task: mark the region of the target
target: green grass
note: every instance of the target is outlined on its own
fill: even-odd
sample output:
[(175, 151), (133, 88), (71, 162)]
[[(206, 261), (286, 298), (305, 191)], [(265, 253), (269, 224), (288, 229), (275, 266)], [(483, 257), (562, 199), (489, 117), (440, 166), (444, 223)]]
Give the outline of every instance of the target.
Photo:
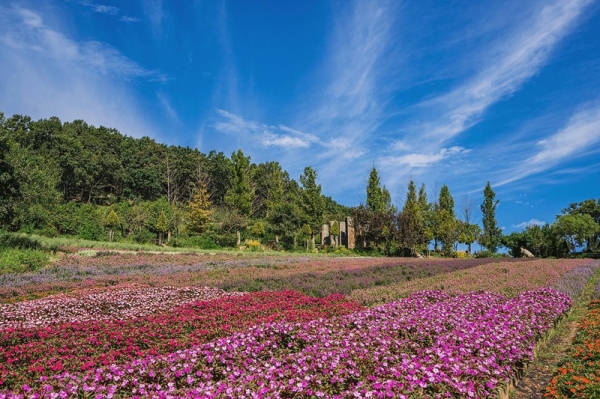
[[(28, 248), (33, 248), (55, 252), (62, 248), (92, 249), (109, 250), (119, 250), (141, 252), (165, 252), (188, 253), (208, 253), (231, 254), (258, 254), (289, 256), (290, 252), (274, 251), (263, 251), (259, 252), (245, 251), (240, 251), (233, 249), (205, 249), (189, 247), (165, 247), (148, 244), (141, 244), (122, 242), (112, 242), (87, 240), (70, 237), (62, 237), (50, 238), (35, 234), (13, 233), (2, 233), (0, 236), (0, 248), (3, 240), (15, 243), (26, 243), (30, 246), (10, 245), (6, 245), (11, 247)], [(301, 253), (307, 256), (325, 256), (332, 257), (348, 255), (348, 254)]]
[(0, 251), (0, 274), (13, 273), (20, 273), (33, 272), (42, 268), (50, 263), (50, 256), (49, 252), (36, 249), (1, 248)]

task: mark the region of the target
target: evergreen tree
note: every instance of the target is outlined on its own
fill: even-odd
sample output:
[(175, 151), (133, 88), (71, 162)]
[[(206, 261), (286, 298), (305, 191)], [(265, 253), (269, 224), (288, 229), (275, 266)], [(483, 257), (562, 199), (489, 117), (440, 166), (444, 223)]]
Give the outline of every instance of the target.
[(302, 208), (311, 231), (311, 237), (314, 246), (314, 236), (321, 230), (325, 206), (321, 190), (322, 190), (321, 185), (316, 183), (317, 173), (312, 167), (305, 167), (303, 174), (300, 177), (300, 182), (302, 186)]
[(159, 236), (159, 245), (162, 245), (163, 243), (164, 234), (169, 230), (169, 222), (167, 217), (164, 211), (161, 211), (156, 224), (155, 227), (158, 232)]
[(398, 231), (398, 242), (401, 247), (410, 251), (411, 255), (416, 255), (419, 249), (423, 247), (427, 241), (425, 230), (424, 216), (419, 203), (415, 183), (411, 178), (408, 185), (406, 200), (403, 208), (397, 219)]
[(106, 216), (104, 220), (104, 224), (107, 229), (108, 229), (109, 233), (109, 241), (113, 242), (114, 236), (114, 230), (120, 226), (121, 222), (119, 217), (116, 212), (112, 208), (109, 213)]
[[(368, 182), (366, 190), (366, 208), (369, 210), (374, 212), (383, 210), (385, 205), (381, 184), (377, 169), (373, 166), (369, 176)], [(386, 191), (389, 197), (389, 192)], [(391, 203), (391, 197), (390, 200)]]
[(250, 217), (252, 210), (252, 204), (254, 195), (250, 183), (250, 157), (245, 157), (241, 149), (240, 149), (232, 154), (231, 158), (233, 165), (233, 180), (231, 188), (229, 189), (225, 198), (225, 202), (236, 209), (243, 216)]
[(443, 251), (447, 254), (451, 253), (458, 238), (459, 234), (459, 230), (456, 219), (454, 209), (454, 200), (451, 195), (448, 186), (444, 184), (441, 188), (436, 211), (436, 221), (435, 226), (436, 230), (435, 235), (442, 244)]
[(483, 218), (483, 231), (479, 240), (480, 244), (490, 251), (494, 253), (496, 252), (501, 244), (501, 240), (502, 234), (501, 229), (497, 226), (496, 211), (499, 201), (495, 199), (495, 194), (489, 182), (487, 182), (484, 192), (484, 200), (480, 207)]
[(332, 240), (333, 247), (337, 249), (337, 243), (338, 237), (340, 233), (340, 229), (339, 225), (337, 221), (334, 221), (331, 225), (329, 233)]
[(194, 233), (201, 234), (207, 230), (211, 221), (211, 204), (205, 182), (199, 181), (197, 190), (188, 206), (188, 230)]

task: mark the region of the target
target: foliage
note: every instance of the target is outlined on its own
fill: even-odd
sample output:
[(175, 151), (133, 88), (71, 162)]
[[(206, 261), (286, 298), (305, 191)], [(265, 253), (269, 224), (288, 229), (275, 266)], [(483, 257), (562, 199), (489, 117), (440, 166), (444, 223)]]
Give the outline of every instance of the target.
[(559, 236), (569, 243), (571, 250), (575, 250), (576, 246), (581, 246), (593, 240), (592, 237), (600, 231), (600, 227), (589, 214), (582, 213), (559, 215), (554, 223), (553, 228), (558, 236)]
[[(600, 198), (596, 200), (592, 199), (588, 199), (578, 203), (572, 203), (566, 208), (562, 210), (563, 214), (578, 215), (582, 215), (586, 214), (592, 217), (597, 224), (600, 225)], [(589, 251), (596, 251), (600, 246), (600, 230), (587, 238), (587, 247)]]
[(202, 181), (198, 181), (198, 186), (194, 195), (188, 206), (189, 208), (187, 216), (188, 220), (187, 228), (190, 232), (198, 234), (204, 233), (209, 227), (212, 218), (211, 205), (208, 192), (205, 183)]
[(496, 210), (500, 201), (495, 199), (495, 193), (488, 181), (484, 190), (484, 200), (480, 207), (483, 217), (483, 230), (478, 242), (482, 245), (482, 246), (495, 253), (501, 244), (501, 239), (502, 233), (500, 228), (498, 227), (496, 217)]
[(104, 221), (104, 225), (109, 231), (109, 241), (113, 241), (114, 235), (114, 229), (120, 226), (121, 222), (119, 217), (116, 212), (112, 208), (109, 213), (105, 216)]
[(237, 210), (240, 215), (247, 217), (251, 215), (252, 211), (252, 203), (254, 195), (253, 191), (250, 185), (250, 156), (246, 157), (240, 148), (230, 156), (232, 160), (233, 177), (232, 184), (225, 197), (225, 203)]
[(600, 397), (600, 301), (596, 300), (590, 303), (584, 319), (580, 324), (573, 342), (573, 346), (569, 353), (560, 363), (556, 374), (546, 388), (544, 397), (548, 399), (579, 398), (593, 398)]
[(2, 248), (0, 251), (0, 274), (11, 273), (21, 273), (34, 272), (49, 264), (49, 254), (44, 251), (32, 249), (24, 249)]
[(384, 200), (382, 194), (382, 189), (377, 169), (373, 166), (370, 173), (368, 180), (366, 191), (366, 208), (370, 211), (375, 212), (384, 210)]
[(305, 167), (303, 174), (302, 174), (299, 179), (302, 186), (302, 194), (301, 209), (306, 218), (306, 225), (308, 225), (311, 231), (312, 236), (319, 233), (322, 225), (324, 213), (324, 201), (321, 193), (322, 189), (321, 185), (316, 182), (318, 176), (316, 171), (311, 167)]

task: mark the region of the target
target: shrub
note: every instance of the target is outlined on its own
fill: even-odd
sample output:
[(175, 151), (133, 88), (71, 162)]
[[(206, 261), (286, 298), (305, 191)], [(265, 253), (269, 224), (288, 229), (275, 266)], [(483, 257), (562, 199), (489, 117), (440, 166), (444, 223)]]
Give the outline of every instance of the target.
[(49, 255), (41, 250), (31, 249), (21, 249), (7, 248), (0, 251), (0, 274), (7, 273), (18, 273), (33, 272), (40, 269), (49, 263)]

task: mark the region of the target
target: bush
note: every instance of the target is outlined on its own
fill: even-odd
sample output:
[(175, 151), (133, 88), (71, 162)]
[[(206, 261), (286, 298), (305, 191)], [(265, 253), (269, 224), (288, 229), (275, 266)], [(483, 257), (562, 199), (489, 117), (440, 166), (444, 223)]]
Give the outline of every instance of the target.
[(212, 236), (203, 235), (198, 236), (182, 237), (181, 236), (177, 238), (177, 246), (182, 247), (189, 248), (212, 249), (219, 249), (221, 248), (215, 241)]
[(22, 249), (6, 248), (0, 251), (0, 274), (7, 273), (19, 273), (32, 272), (40, 269), (49, 263), (49, 257), (48, 253), (34, 249)]
[(134, 242), (141, 244), (145, 244), (153, 242), (156, 238), (155, 234), (149, 231), (144, 229), (136, 233), (132, 236)]

